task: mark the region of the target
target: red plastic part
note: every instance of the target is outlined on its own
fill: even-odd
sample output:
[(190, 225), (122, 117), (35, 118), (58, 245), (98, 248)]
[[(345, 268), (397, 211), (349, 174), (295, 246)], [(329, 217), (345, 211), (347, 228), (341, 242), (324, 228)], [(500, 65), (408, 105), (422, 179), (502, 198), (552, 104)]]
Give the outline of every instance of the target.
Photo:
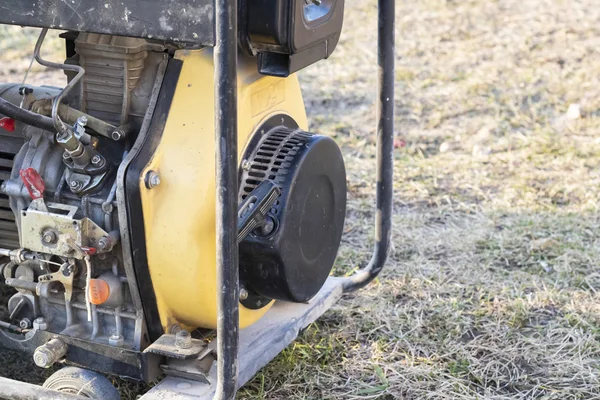
[(15, 120), (11, 118), (7, 117), (5, 117), (0, 119), (0, 128), (2, 128), (6, 130), (6, 131), (13, 132), (15, 131)]
[(29, 168), (20, 170), (20, 176), (32, 199), (35, 200), (43, 198), (43, 196), (45, 189), (45, 183), (37, 171), (33, 168)]
[(85, 253), (91, 256), (95, 255), (97, 253), (97, 249), (93, 247), (81, 247), (81, 250)]

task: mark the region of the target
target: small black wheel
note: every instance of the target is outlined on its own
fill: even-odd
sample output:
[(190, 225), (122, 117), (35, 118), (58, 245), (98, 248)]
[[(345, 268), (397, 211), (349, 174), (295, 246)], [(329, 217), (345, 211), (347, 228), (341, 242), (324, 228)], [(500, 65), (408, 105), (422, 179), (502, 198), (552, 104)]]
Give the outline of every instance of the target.
[(120, 396), (117, 390), (106, 377), (98, 373), (78, 367), (65, 367), (51, 375), (43, 384), (44, 387), (70, 394), (74, 394), (97, 400), (120, 400)]

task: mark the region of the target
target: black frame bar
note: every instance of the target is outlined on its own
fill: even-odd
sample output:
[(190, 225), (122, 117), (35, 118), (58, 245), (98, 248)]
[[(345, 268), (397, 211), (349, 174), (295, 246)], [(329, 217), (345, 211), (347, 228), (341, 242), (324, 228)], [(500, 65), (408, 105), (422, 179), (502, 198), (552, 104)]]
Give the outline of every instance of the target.
[(344, 293), (352, 292), (364, 287), (376, 278), (383, 268), (388, 257), (390, 249), (392, 228), (393, 202), (394, 127), (395, 101), (394, 85), (395, 75), (395, 0), (378, 0), (378, 58), (379, 84), (377, 140), (377, 175), (376, 198), (375, 245), (372, 257), (368, 265), (363, 269), (346, 279), (343, 283)]
[(216, 21), (214, 59), (216, 159), (216, 173), (217, 195), (216, 201), (217, 287), (218, 318), (217, 325), (217, 370), (218, 378), (214, 400), (234, 400), (237, 389), (237, 378), (239, 335), (239, 272), (237, 231), (238, 215), (237, 110), (237, 91), (238, 7), (237, 0), (215, 0), (215, 15)]
[[(216, 29), (214, 61), (215, 67), (215, 88), (216, 106), (215, 119), (217, 150), (217, 228), (217, 253), (218, 321), (217, 334), (218, 346), (218, 380), (214, 399), (223, 400), (234, 399), (237, 389), (237, 379), (239, 332), (239, 283), (237, 233), (237, 80), (236, 72), (237, 62), (237, 0), (216, 0)], [(378, 51), (379, 87), (377, 141), (377, 188), (376, 241), (373, 256), (368, 266), (342, 282), (344, 292), (352, 292), (365, 286), (377, 277), (385, 264), (390, 250), (393, 203), (394, 100), (395, 42), (395, 0), (378, 0)]]

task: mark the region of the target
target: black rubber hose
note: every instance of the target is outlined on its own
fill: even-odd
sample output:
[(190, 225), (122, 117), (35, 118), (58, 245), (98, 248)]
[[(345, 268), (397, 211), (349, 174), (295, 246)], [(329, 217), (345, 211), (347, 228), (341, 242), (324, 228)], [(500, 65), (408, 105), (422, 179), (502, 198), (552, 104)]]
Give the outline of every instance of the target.
[(25, 110), (0, 97), (0, 114), (26, 124), (29, 125), (52, 132), (56, 132), (52, 119), (42, 115)]

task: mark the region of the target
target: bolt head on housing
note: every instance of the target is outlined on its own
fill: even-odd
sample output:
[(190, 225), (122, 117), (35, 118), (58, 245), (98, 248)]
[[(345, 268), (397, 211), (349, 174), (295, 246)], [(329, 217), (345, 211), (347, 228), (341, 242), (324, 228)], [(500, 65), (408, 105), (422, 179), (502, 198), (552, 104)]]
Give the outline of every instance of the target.
[(122, 347), (124, 344), (124, 337), (120, 335), (113, 335), (109, 337), (109, 345), (117, 347)]
[(56, 232), (50, 229), (48, 229), (43, 232), (42, 239), (43, 244), (54, 244), (57, 242), (58, 238)]
[(43, 331), (47, 330), (47, 324), (46, 320), (42, 317), (38, 317), (40, 318), (35, 319), (33, 323), (33, 327), (35, 330), (39, 330)]
[(159, 174), (155, 171), (149, 171), (146, 175), (145, 180), (145, 184), (148, 189), (151, 189), (156, 187), (160, 185), (161, 181)]

